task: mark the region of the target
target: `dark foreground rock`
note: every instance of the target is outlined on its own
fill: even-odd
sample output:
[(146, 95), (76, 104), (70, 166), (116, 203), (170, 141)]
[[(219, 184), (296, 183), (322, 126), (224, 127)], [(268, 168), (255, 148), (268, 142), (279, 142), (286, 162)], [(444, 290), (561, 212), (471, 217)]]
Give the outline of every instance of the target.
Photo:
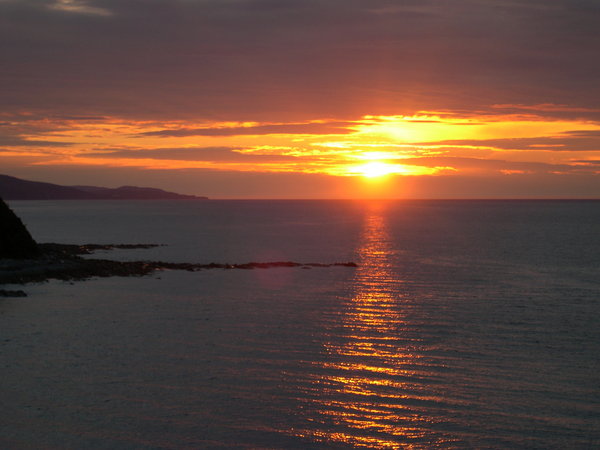
[(20, 290), (8, 290), (0, 289), (0, 297), (26, 297), (27, 295), (24, 291)]
[(22, 222), (0, 197), (0, 258), (12, 258), (16, 259), (23, 258), (33, 258), (39, 256), (40, 252), (36, 243)]

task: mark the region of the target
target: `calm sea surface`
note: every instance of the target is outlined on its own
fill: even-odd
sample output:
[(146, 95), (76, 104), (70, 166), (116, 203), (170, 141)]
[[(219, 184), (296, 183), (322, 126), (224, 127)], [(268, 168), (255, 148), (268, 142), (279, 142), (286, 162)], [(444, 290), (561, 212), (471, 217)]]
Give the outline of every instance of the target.
[(148, 277), (97, 279), (73, 284), (57, 281), (24, 287), (30, 297), (0, 300), (0, 448), (351, 448), (600, 448), (600, 202), (518, 201), (169, 201), (111, 202), (10, 202), (38, 241), (70, 243), (167, 243), (155, 249), (100, 252), (101, 257), (207, 263), (263, 261), (332, 262), (355, 261), (360, 267), (290, 268), (157, 273)]

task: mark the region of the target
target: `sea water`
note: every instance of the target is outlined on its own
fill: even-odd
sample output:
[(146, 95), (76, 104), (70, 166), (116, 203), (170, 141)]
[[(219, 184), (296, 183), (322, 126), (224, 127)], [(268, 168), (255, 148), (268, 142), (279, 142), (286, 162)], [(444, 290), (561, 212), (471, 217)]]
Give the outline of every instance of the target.
[(359, 267), (283, 268), (245, 270), (165, 271), (144, 277), (96, 279), (73, 283), (57, 281), (25, 286), (28, 298), (0, 299), (0, 447), (9, 448), (599, 448), (600, 437), (600, 201), (566, 201), (35, 201), (10, 203), (38, 241), (69, 243), (153, 243), (166, 245), (150, 249), (101, 251), (96, 256), (118, 259), (210, 263), (285, 261), (328, 263), (354, 261)]

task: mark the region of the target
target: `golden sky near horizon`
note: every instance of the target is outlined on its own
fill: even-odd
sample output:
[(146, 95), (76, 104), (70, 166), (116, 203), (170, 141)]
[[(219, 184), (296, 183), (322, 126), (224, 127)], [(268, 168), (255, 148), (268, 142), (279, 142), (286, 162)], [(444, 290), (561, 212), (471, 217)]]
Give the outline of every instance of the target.
[(600, 158), (600, 151), (589, 151), (585, 146), (590, 139), (600, 133), (600, 123), (570, 120), (549, 120), (530, 115), (512, 115), (488, 117), (456, 117), (431, 113), (422, 113), (414, 116), (366, 116), (354, 121), (318, 120), (300, 123), (220, 122), (205, 123), (173, 122), (136, 122), (113, 119), (69, 122), (33, 121), (27, 125), (35, 132), (21, 135), (23, 140), (15, 146), (5, 145), (3, 156), (26, 159), (37, 165), (53, 165), (135, 167), (156, 170), (197, 168), (235, 171), (318, 173), (337, 176), (409, 175), (496, 172), (506, 174), (521, 174), (542, 170), (554, 173), (580, 171), (599, 172), (592, 163)]

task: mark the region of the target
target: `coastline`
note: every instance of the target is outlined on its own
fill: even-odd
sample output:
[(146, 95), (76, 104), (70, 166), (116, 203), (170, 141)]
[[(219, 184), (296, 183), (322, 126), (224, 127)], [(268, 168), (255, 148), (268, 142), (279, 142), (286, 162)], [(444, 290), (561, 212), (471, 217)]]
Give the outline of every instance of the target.
[[(304, 263), (288, 261), (234, 263), (211, 263), (207, 264), (189, 263), (175, 263), (160, 261), (117, 261), (105, 259), (83, 258), (79, 255), (89, 255), (98, 250), (153, 248), (162, 244), (88, 244), (82, 245), (47, 243), (38, 244), (41, 253), (39, 257), (26, 259), (0, 259), (0, 288), (4, 285), (24, 285), (28, 283), (45, 282), (51, 279), (67, 281), (81, 281), (96, 277), (118, 277), (144, 276), (159, 270), (175, 270), (196, 271), (212, 269), (262, 269), (282, 267), (299, 267), (305, 269), (316, 267), (357, 267), (357, 263), (351, 262), (319, 263)], [(24, 297), (28, 294), (21, 290), (10, 290), (0, 289), (0, 297)]]

